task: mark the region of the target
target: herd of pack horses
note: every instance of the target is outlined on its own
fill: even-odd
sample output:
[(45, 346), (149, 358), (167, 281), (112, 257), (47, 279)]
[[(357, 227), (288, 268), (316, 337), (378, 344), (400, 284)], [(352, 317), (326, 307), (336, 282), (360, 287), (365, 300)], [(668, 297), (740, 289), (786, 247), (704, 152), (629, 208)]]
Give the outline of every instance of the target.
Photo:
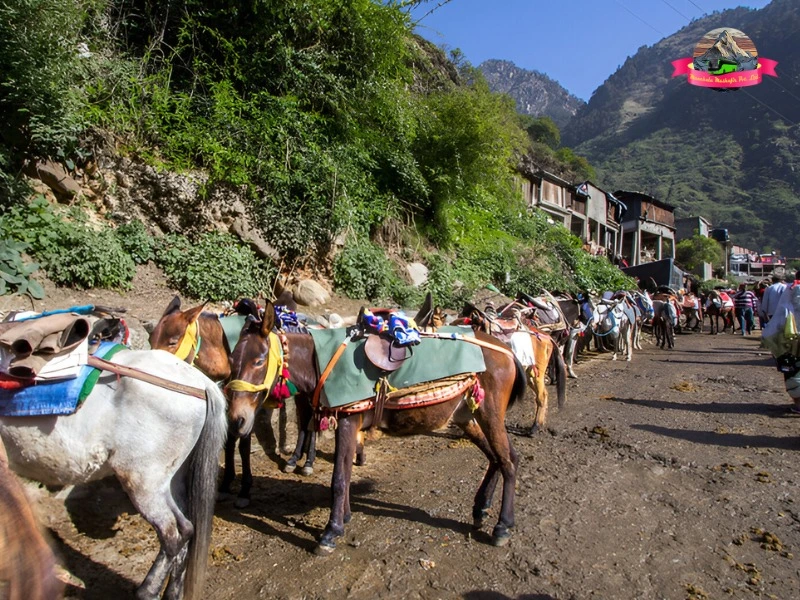
[[(291, 473), (305, 454), (302, 474), (312, 473), (317, 432), (325, 428), (336, 429), (330, 516), (314, 552), (331, 554), (351, 517), (350, 484), (353, 467), (366, 461), (361, 433), (374, 428), (396, 435), (421, 434), (456, 425), (485, 455), (488, 466), (475, 494), (472, 512), (473, 528), (482, 528), (501, 478), (500, 509), (490, 537), (492, 545), (505, 546), (515, 525), (514, 502), (519, 458), (505, 423), (506, 410), (530, 388), (536, 401), (530, 434), (546, 426), (549, 384), (555, 386), (559, 408), (566, 401), (566, 382), (578, 354), (594, 346), (631, 361), (634, 349), (641, 349), (641, 331), (650, 327), (659, 348), (673, 348), (676, 328), (703, 330), (704, 312), (712, 320), (711, 332), (733, 325), (729, 307), (717, 297), (701, 298), (662, 288), (652, 295), (645, 291), (571, 295), (548, 292), (468, 305), (457, 315), (448, 315), (428, 298), (411, 323), (420, 344), (432, 340), (468, 345), (485, 368), (403, 389), (376, 387), (375, 397), (342, 406), (325, 397), (323, 387), (349, 344), (364, 343), (355, 360), (369, 360), (380, 380), (399, 367), (379, 354), (397, 351), (397, 341), (385, 330), (370, 330), (365, 320), (392, 322), (392, 310), (370, 309), (349, 320), (341, 343), (327, 364), (320, 364), (311, 330), (321, 325), (297, 315), (293, 299), (282, 296), (262, 307), (244, 299), (235, 304), (242, 324), (235, 344), (228, 341), (223, 325), (225, 317), (205, 310), (205, 304), (184, 310), (176, 296), (150, 334), (150, 350), (126, 350), (114, 355), (115, 372), (104, 371), (78, 411), (62, 416), (0, 417), (0, 594), (12, 600), (59, 597), (65, 587), (55, 572), (56, 561), (12, 472), (48, 485), (65, 486), (115, 475), (144, 519), (156, 530), (160, 544), (158, 555), (137, 591), (137, 598), (201, 598), (216, 502), (230, 491), (234, 476), (234, 452), (238, 440), (243, 474), (236, 504), (240, 508), (250, 503), (251, 434), (271, 422), (261, 416), (278, 408), (285, 425), (285, 401), (295, 402), (298, 425), (297, 447), (283, 469)], [(277, 437), (268, 425), (262, 444), (268, 452), (288, 451), (284, 427)], [(225, 472), (219, 484), (219, 455), (224, 445)], [(403, 354), (399, 363), (413, 362), (413, 351)], [(292, 315), (289, 326), (281, 316)]]

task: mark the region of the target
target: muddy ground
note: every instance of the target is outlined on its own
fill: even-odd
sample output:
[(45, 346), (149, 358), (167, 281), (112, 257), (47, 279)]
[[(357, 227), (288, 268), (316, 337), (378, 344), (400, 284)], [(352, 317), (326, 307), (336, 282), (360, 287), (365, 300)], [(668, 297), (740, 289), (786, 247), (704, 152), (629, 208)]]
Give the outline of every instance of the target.
[[(566, 408), (552, 410), (547, 431), (531, 438), (514, 433), (511, 438), (520, 454), (514, 537), (506, 548), (490, 546), (491, 522), (479, 533), (470, 532), (472, 498), (486, 465), (483, 456), (453, 430), (426, 437), (384, 438), (368, 444), (368, 465), (354, 469), (352, 493), (353, 519), (333, 556), (318, 558), (311, 553), (327, 519), (333, 440), (322, 439), (315, 472), (312, 476), (286, 475), (259, 447), (253, 454), (255, 481), (252, 506), (238, 511), (229, 500), (217, 506), (205, 597), (216, 599), (386, 598), (545, 599), (621, 598), (634, 599), (799, 598), (800, 594), (800, 418), (790, 415), (781, 377), (754, 337), (706, 334), (679, 335), (675, 351), (657, 350), (648, 339), (629, 364), (600, 354), (575, 368), (580, 378), (569, 382)], [(59, 492), (28, 485), (41, 517), (74, 580), (67, 595), (78, 598), (129, 597), (143, 577), (158, 548), (155, 536), (111, 480)], [(144, 272), (124, 297), (108, 292), (80, 294), (53, 289), (42, 309), (88, 302), (132, 305), (131, 323), (156, 318), (169, 299), (171, 290), (152, 273)], [(513, 433), (531, 423), (533, 403), (530, 395), (510, 411), (507, 422)]]

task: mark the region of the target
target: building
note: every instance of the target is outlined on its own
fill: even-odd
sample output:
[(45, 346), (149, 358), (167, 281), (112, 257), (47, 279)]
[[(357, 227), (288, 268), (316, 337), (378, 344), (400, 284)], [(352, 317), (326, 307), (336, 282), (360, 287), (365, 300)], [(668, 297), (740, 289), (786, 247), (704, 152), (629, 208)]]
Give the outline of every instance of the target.
[(586, 205), (582, 231), (577, 234), (574, 222), (571, 230), (573, 234), (588, 242), (593, 247), (603, 248), (603, 253), (613, 257), (620, 254), (621, 230), (619, 220), (624, 210), (624, 205), (612, 195), (590, 181), (585, 181), (575, 187), (575, 197), (579, 199), (585, 199)]
[(675, 207), (642, 192), (619, 190), (612, 195), (624, 204), (627, 209), (622, 217), (621, 225), (622, 231), (621, 253), (630, 266), (667, 258), (674, 258), (676, 230), (674, 212)]
[(592, 254), (613, 256), (619, 253), (620, 234), (619, 211), (620, 204), (605, 191), (589, 180), (577, 186), (553, 174), (543, 170), (523, 169), (519, 179), (522, 194), (528, 208), (537, 208), (545, 212), (553, 222), (561, 224), (588, 246)]
[[(690, 239), (696, 234), (709, 238), (712, 227), (711, 223), (703, 217), (697, 216), (675, 219), (676, 235), (676, 242), (678, 243), (685, 239)], [(710, 263), (703, 263), (694, 269), (694, 273), (704, 280), (712, 279), (713, 273), (713, 265)]]

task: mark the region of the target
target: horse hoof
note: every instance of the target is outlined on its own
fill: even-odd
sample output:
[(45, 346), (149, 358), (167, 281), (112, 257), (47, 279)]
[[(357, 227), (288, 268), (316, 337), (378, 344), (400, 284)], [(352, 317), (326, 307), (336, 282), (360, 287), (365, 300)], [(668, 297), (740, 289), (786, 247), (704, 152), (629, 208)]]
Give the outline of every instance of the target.
[(492, 545), (496, 547), (502, 547), (508, 544), (511, 537), (511, 533), (505, 525), (501, 525), (497, 524), (494, 529), (492, 536)]
[(294, 473), (296, 470), (296, 465), (290, 464), (287, 463), (284, 467), (283, 470), (284, 473)]
[(309, 466), (305, 466), (301, 468), (300, 474), (304, 476), (308, 476), (312, 475), (314, 471), (313, 467)]
[(234, 505), (237, 508), (244, 508), (250, 505), (250, 499), (248, 498), (244, 498), (240, 497), (235, 500)]
[(356, 466), (365, 466), (366, 464), (366, 459), (363, 457), (359, 457), (357, 456), (353, 463)]
[(314, 548), (314, 554), (317, 556), (328, 556), (332, 554), (335, 549), (335, 545), (330, 545), (324, 544), (321, 542)]
[(293, 448), (288, 446), (285, 446), (281, 448), (281, 453), (287, 455), (291, 455), (294, 450)]

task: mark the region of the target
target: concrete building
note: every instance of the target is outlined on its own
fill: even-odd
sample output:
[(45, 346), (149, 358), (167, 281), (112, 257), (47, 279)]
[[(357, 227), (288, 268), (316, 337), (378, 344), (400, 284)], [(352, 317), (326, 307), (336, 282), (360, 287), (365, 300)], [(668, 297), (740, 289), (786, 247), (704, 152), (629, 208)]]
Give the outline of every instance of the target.
[(626, 205), (627, 209), (622, 218), (622, 240), (621, 253), (631, 267), (632, 266), (667, 258), (675, 258), (675, 236), (676, 232), (674, 212), (675, 207), (642, 192), (619, 190), (612, 195)]

